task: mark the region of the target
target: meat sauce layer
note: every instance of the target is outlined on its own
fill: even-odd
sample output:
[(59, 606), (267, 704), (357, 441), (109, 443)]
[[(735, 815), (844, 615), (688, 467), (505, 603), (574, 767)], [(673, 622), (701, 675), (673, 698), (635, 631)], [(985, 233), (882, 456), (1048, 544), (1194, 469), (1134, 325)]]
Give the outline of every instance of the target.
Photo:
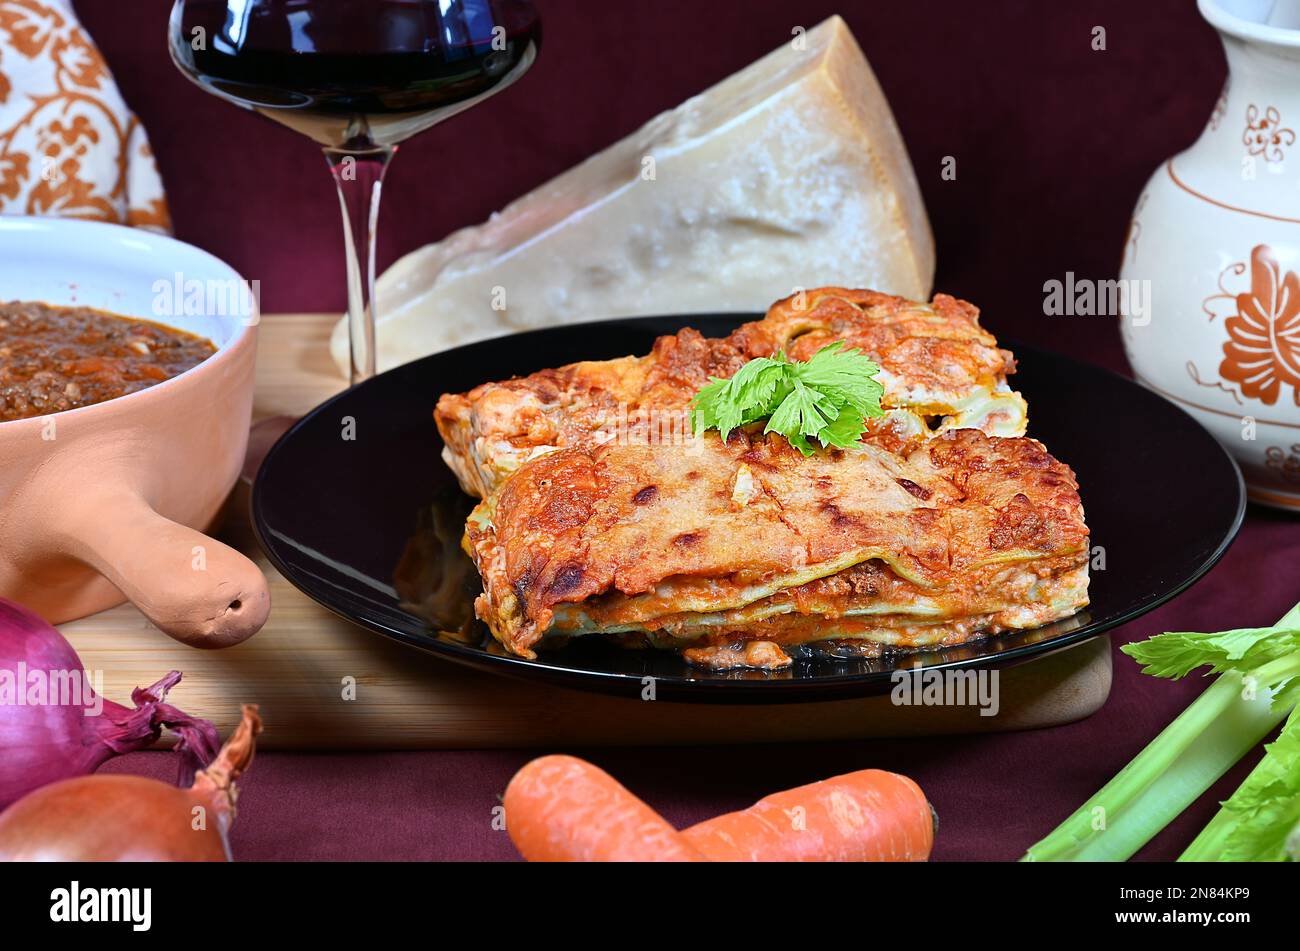
[(103, 402), (155, 385), (196, 366), (217, 351), (208, 339), (156, 323), (83, 307), (61, 307), (32, 302), (0, 303), (0, 422), (46, 415)]

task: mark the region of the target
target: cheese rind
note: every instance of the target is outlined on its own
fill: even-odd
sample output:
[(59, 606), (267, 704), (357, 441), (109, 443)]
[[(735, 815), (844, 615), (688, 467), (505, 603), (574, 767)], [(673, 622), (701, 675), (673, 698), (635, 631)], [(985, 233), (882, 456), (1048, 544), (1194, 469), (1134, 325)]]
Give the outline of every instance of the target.
[[(378, 363), (382, 370), (447, 347), (505, 333), (561, 323), (646, 314), (761, 310), (795, 290), (793, 274), (812, 287), (823, 285), (871, 286), (914, 299), (928, 299), (934, 270), (933, 241), (915, 177), (895, 122), (866, 59), (841, 18), (836, 16), (515, 202), (483, 223), (401, 258), (378, 282)], [(347, 323), (339, 322), (330, 347), (341, 369), (347, 366)]]

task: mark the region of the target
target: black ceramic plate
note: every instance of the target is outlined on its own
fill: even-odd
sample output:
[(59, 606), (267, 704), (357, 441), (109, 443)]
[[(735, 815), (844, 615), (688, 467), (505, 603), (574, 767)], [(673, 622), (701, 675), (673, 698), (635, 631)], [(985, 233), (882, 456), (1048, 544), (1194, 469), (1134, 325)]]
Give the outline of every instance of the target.
[(1013, 383), (1029, 401), (1030, 432), (1077, 472), (1093, 543), (1104, 553), (1104, 569), (1092, 571), (1090, 607), (1069, 620), (953, 648), (864, 659), (806, 655), (784, 672), (708, 672), (690, 667), (673, 653), (622, 649), (592, 636), (531, 661), (506, 655), (473, 616), (472, 601), (480, 590), (477, 572), (458, 546), (465, 516), (473, 505), (440, 458), (442, 444), (430, 414), (439, 394), (582, 359), (600, 359), (647, 352), (655, 337), (691, 325), (708, 335), (723, 335), (749, 315), (642, 318), (555, 328), (472, 344), (428, 357), (389, 371), (322, 404), (290, 429), (271, 450), (258, 473), (252, 499), (254, 526), (271, 561), (295, 586), (332, 611), (389, 638), (484, 670), (628, 696), (640, 696), (645, 678), (653, 676), (658, 699), (759, 702), (809, 701), (885, 692), (895, 668), (991, 666), (1018, 662), (1092, 637), (1157, 607), (1202, 576), (1223, 554), (1240, 525), (1246, 499), (1236, 463), (1191, 417), (1166, 400), (1110, 372), (1027, 346), (1013, 346), (1020, 364)]

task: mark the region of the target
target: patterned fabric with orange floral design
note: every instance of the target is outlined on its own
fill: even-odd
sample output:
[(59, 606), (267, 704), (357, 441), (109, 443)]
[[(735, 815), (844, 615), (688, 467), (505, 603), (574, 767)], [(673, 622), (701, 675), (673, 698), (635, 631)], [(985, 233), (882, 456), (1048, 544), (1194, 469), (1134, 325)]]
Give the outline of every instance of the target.
[(1250, 291), (1236, 295), (1236, 313), (1226, 318), (1225, 327), (1229, 338), (1223, 345), (1224, 358), (1219, 369), (1220, 377), (1239, 385), (1243, 396), (1260, 400), (1267, 405), (1276, 405), (1284, 385), (1291, 387), (1291, 397), (1300, 407), (1300, 281), (1294, 271), (1282, 271), (1272, 250), (1262, 243), (1252, 250), (1250, 267), (1251, 281)]
[(87, 38), (67, 0), (0, 0), (0, 213), (86, 218), (170, 231), (170, 218), (161, 181), (143, 128), (126, 105), (98, 49)]

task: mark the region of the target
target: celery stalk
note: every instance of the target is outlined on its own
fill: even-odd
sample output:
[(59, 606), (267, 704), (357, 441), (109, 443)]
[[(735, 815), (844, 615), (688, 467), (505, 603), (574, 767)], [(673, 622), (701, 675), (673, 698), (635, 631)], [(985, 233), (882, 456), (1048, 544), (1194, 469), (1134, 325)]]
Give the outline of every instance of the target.
[(1271, 693), (1262, 690), (1253, 700), (1244, 700), (1242, 676), (1231, 671), (1221, 676), (1169, 726), (1104, 787), (1052, 833), (1028, 850), (1025, 861), (1123, 861), (1128, 859), (1270, 732), (1283, 717), (1270, 709)]
[[(1300, 674), (1300, 655), (1292, 654), (1270, 660), (1245, 674), (1228, 668), (1182, 714), (1097, 793), (1049, 835), (1029, 849), (1021, 861), (1126, 861), (1285, 719), (1288, 709), (1273, 709), (1271, 688)], [(1272, 630), (1292, 633), (1300, 623), (1300, 605), (1296, 606)], [(1252, 679), (1257, 689), (1247, 698), (1243, 679)], [(1208, 638), (1215, 635), (1162, 635), (1166, 637)]]
[[(1211, 821), (1178, 858), (1178, 862), (1197, 861), (1214, 861), (1221, 855), (1228, 835), (1232, 828), (1234, 820), (1230, 813), (1225, 808), (1220, 808)], [(1262, 760), (1247, 779), (1254, 778), (1262, 765)]]
[(1294, 862), (1300, 824), (1295, 821), (1300, 802), (1296, 797), (1300, 791), (1300, 709), (1293, 709), (1280, 734), (1265, 750), (1265, 755), (1233, 795), (1221, 804), (1220, 810), (1180, 857), (1178, 861), (1211, 861), (1254, 860), (1275, 861), (1288, 856)]

